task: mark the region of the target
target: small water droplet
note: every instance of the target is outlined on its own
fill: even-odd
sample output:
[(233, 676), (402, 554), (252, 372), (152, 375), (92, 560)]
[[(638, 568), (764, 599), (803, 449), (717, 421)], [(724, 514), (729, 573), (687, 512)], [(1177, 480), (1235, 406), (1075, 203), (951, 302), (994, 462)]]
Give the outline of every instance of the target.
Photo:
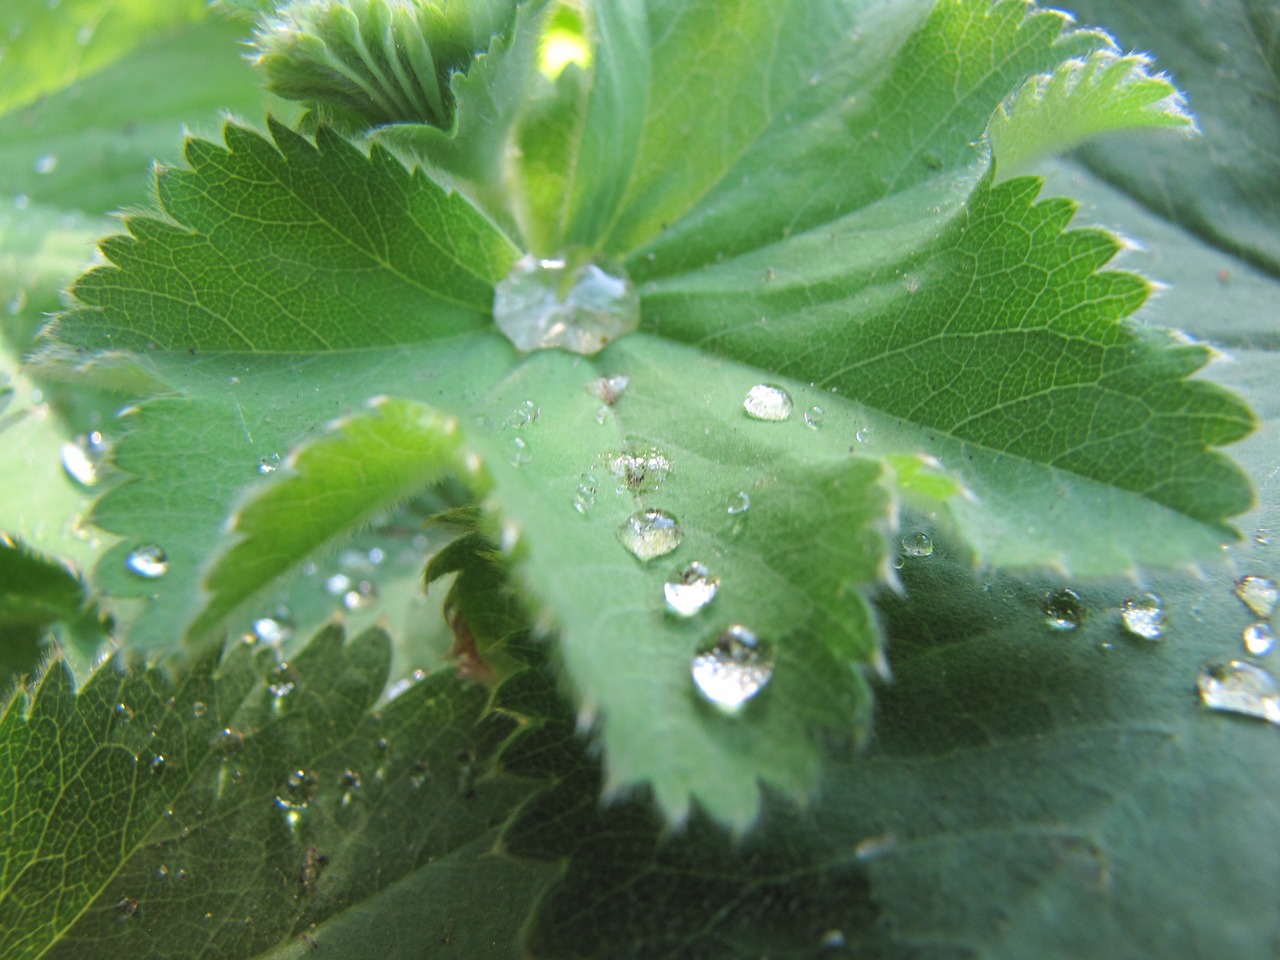
[(1202, 667), (1197, 679), (1200, 696), (1205, 705), (1215, 710), (1239, 713), (1265, 719), (1280, 725), (1280, 689), (1271, 673), (1258, 665), (1243, 660), (1229, 659), (1209, 663)]
[(916, 532), (901, 538), (902, 555), (914, 558), (926, 558), (932, 556), (934, 552), (934, 545), (930, 537), (925, 532)]
[(610, 342), (637, 329), (640, 317), (639, 296), (635, 286), (620, 268), (590, 261), (575, 252), (562, 258), (541, 259), (529, 254), (517, 261), (508, 274), (495, 288), (494, 315), (496, 324), (517, 349), (525, 352), (545, 348), (561, 348), (584, 355), (595, 354)]
[(915, 294), (921, 289), (921, 280), (917, 275), (909, 273), (903, 274), (903, 283), (905, 288), (909, 294)]
[(133, 897), (126, 896), (121, 898), (116, 905), (116, 910), (122, 920), (126, 920), (134, 916), (140, 908), (140, 904), (139, 900)]
[(169, 868), (164, 864), (160, 864), (156, 870), (156, 876), (160, 879), (167, 879), (169, 872)]
[(737, 491), (729, 495), (726, 501), (726, 512), (732, 516), (739, 516), (747, 513), (751, 506), (751, 500), (749, 494), (745, 491)]
[(668, 554), (676, 549), (683, 538), (683, 532), (674, 516), (664, 510), (650, 509), (632, 514), (618, 529), (617, 536), (622, 545), (640, 560), (646, 561)]
[(261, 474), (267, 474), (274, 473), (279, 467), (281, 463), (281, 456), (277, 453), (272, 453), (258, 460), (257, 471)]
[(529, 443), (524, 437), (518, 436), (511, 438), (508, 447), (508, 460), (513, 466), (522, 467), (528, 464), (533, 458), (532, 448)]
[(1261, 546), (1269, 546), (1272, 542), (1272, 533), (1271, 528), (1259, 526), (1256, 531), (1254, 537), (1255, 542)]
[(1276, 635), (1272, 627), (1267, 622), (1257, 622), (1245, 628), (1242, 635), (1243, 640), (1246, 650), (1254, 656), (1265, 656), (1270, 654), (1276, 646)]
[(36, 159), (34, 165), (35, 173), (39, 175), (48, 175), (54, 172), (58, 164), (58, 159), (56, 155), (52, 154), (43, 154)]
[(292, 670), (287, 662), (282, 662), (276, 666), (269, 679), (268, 690), (272, 697), (278, 701), (292, 693), (296, 687), (296, 678)]
[(763, 421), (780, 422), (789, 419), (793, 410), (792, 398), (786, 390), (781, 387), (770, 384), (758, 384), (749, 390), (743, 402), (744, 409), (751, 418)]
[(293, 633), (293, 628), (286, 618), (276, 617), (263, 617), (253, 621), (252, 628), (253, 633), (259, 642), (271, 645), (278, 645), (290, 639)]
[(675, 573), (664, 583), (664, 596), (669, 610), (681, 617), (692, 617), (707, 606), (715, 597), (719, 589), (720, 579), (711, 573), (707, 567), (700, 562), (694, 561), (682, 570)]
[(207, 705), (202, 701), (197, 700), (192, 703), (192, 716), (198, 718), (204, 716), (207, 711)]
[(156, 776), (161, 775), (164, 771), (167, 761), (164, 755), (157, 754), (152, 757), (150, 764), (150, 772)]
[(1072, 631), (1078, 628), (1084, 620), (1086, 611), (1082, 598), (1074, 590), (1062, 589), (1048, 595), (1042, 608), (1046, 625), (1052, 629), (1060, 631)]
[(526, 399), (511, 411), (506, 418), (506, 425), (513, 429), (521, 429), (533, 423), (539, 418), (541, 412), (535, 401)]
[(823, 407), (816, 405), (812, 405), (804, 412), (804, 422), (807, 427), (813, 430), (819, 430), (825, 417), (825, 411)]
[(117, 720), (121, 722), (128, 722), (133, 720), (135, 715), (133, 710), (125, 703), (121, 702), (116, 704), (113, 711)]
[(1121, 604), (1121, 618), (1125, 630), (1133, 635), (1149, 641), (1155, 641), (1163, 638), (1165, 621), (1165, 614), (1162, 599), (1153, 593), (1147, 593), (1138, 598), (1128, 598)]
[(874, 433), (873, 428), (869, 425), (864, 425), (857, 430), (855, 436), (858, 443), (865, 444), (871, 444)]
[(374, 566), (379, 566), (386, 560), (386, 552), (380, 547), (375, 546), (369, 549), (366, 555), (369, 563)]
[(760, 693), (771, 682), (774, 666), (772, 652), (767, 645), (762, 644), (753, 632), (741, 625), (733, 625), (719, 635), (714, 642), (693, 658), (691, 671), (694, 682), (703, 696), (713, 704), (729, 712), (736, 711)]
[(164, 576), (169, 568), (169, 561), (163, 548), (154, 544), (147, 544), (136, 547), (127, 555), (125, 563), (128, 570), (137, 576), (147, 579), (156, 579)]
[(356, 611), (365, 609), (373, 605), (378, 600), (378, 591), (375, 585), (367, 580), (361, 580), (354, 587), (343, 594), (342, 599), (343, 606), (349, 611)]
[(596, 478), (589, 474), (583, 474), (575, 489), (572, 500), (574, 508), (577, 512), (583, 515), (587, 514), (595, 504), (598, 490), (598, 484)]
[(621, 487), (634, 493), (647, 493), (656, 490), (672, 471), (672, 464), (668, 457), (654, 446), (632, 446), (623, 451), (606, 457), (607, 469)]
[(74, 481), (84, 487), (93, 487), (99, 480), (98, 467), (108, 452), (108, 445), (101, 432), (93, 431), (87, 434), (77, 436), (74, 441), (64, 443), (61, 448), (61, 460), (64, 471)]
[(340, 597), (352, 588), (352, 579), (344, 573), (335, 573), (325, 579), (323, 586), (326, 593), (334, 597)]
[(629, 377), (622, 375), (610, 377), (603, 377), (590, 381), (587, 385), (588, 392), (602, 401), (608, 407), (613, 406), (624, 394), (629, 384)]
[(1266, 619), (1272, 615), (1280, 598), (1280, 589), (1274, 580), (1263, 576), (1247, 575), (1235, 582), (1234, 593), (1259, 618)]
[(276, 796), (276, 806), (287, 811), (300, 811), (305, 809), (316, 795), (318, 783), (315, 777), (306, 771), (299, 769), (290, 772), (286, 778), (283, 792)]

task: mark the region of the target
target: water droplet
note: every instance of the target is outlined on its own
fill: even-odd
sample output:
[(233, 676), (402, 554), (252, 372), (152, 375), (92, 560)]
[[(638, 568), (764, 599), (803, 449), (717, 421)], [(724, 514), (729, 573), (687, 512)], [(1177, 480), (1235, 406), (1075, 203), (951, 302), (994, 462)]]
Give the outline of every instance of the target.
[(1057, 631), (1072, 631), (1078, 628), (1084, 620), (1086, 611), (1082, 598), (1074, 590), (1062, 589), (1048, 595), (1042, 608), (1047, 626)]
[(745, 491), (737, 491), (729, 496), (726, 501), (726, 512), (732, 516), (739, 516), (747, 513), (751, 506), (751, 500), (749, 494)]
[(278, 701), (292, 693), (296, 687), (296, 678), (292, 670), (287, 662), (281, 662), (274, 670), (269, 680), (268, 690), (272, 697)]
[(344, 573), (335, 573), (324, 580), (324, 588), (325, 592), (334, 597), (340, 597), (352, 588), (352, 579)]
[(1272, 542), (1272, 532), (1270, 528), (1261, 526), (1256, 529), (1254, 537), (1255, 542), (1260, 546), (1269, 546)]
[(62, 444), (61, 461), (64, 470), (72, 480), (84, 487), (93, 487), (98, 481), (98, 466), (108, 453), (108, 445), (101, 433), (96, 431), (76, 437), (74, 441)]
[(165, 768), (167, 762), (164, 755), (157, 754), (152, 757), (150, 764), (150, 770), (153, 775), (157, 776), (162, 774)]
[(588, 513), (595, 503), (598, 490), (598, 485), (595, 477), (589, 474), (583, 474), (575, 489), (572, 502), (575, 510), (579, 513), (584, 515)]
[(770, 682), (774, 670), (772, 651), (760, 642), (753, 632), (741, 625), (733, 625), (720, 634), (712, 644), (694, 657), (691, 671), (694, 682), (703, 696), (712, 703), (729, 712), (736, 711), (760, 693)]
[(274, 473), (279, 467), (281, 463), (281, 456), (277, 453), (273, 453), (260, 459), (257, 465), (257, 471), (261, 474), (267, 474)]
[(1151, 593), (1147, 593), (1139, 598), (1128, 598), (1121, 604), (1121, 617), (1124, 629), (1133, 635), (1151, 641), (1163, 639), (1165, 620), (1165, 613), (1161, 597)]
[(347, 790), (352, 790), (359, 789), (362, 784), (361, 775), (357, 772), (350, 769), (346, 769), (341, 776), (340, 781), (343, 788)]
[(779, 386), (768, 384), (758, 384), (749, 390), (743, 402), (744, 409), (749, 416), (757, 420), (778, 422), (787, 420), (791, 416), (794, 404), (788, 392)]
[(494, 316), (497, 325), (518, 350), (525, 351), (548, 348), (561, 348), (580, 354), (595, 354), (610, 342), (638, 329), (640, 316), (639, 296), (635, 287), (620, 268), (608, 267), (575, 256), (553, 259), (541, 259), (529, 254), (519, 260), (495, 289)]
[(1274, 580), (1262, 576), (1249, 575), (1241, 578), (1235, 583), (1234, 592), (1257, 617), (1265, 619), (1272, 615), (1280, 598), (1280, 589)]
[(1202, 667), (1197, 680), (1200, 697), (1205, 705), (1215, 710), (1239, 713), (1261, 718), (1280, 725), (1280, 689), (1271, 673), (1259, 666), (1244, 660), (1229, 659), (1209, 663)]
[(128, 919), (135, 915), (140, 908), (140, 902), (136, 898), (127, 896), (121, 898), (116, 905), (116, 910), (121, 919)]
[(170, 567), (166, 552), (160, 546), (153, 544), (147, 544), (136, 547), (127, 555), (125, 563), (128, 570), (137, 576), (148, 579), (156, 579), (165, 575)]
[(285, 780), (283, 793), (276, 796), (276, 803), (279, 808), (289, 811), (300, 811), (306, 809), (315, 796), (318, 784), (316, 778), (306, 771), (299, 769), (289, 773)]
[(373, 547), (368, 550), (366, 555), (368, 562), (375, 567), (380, 565), (386, 560), (386, 553), (381, 547)]
[(343, 594), (342, 599), (343, 606), (349, 611), (356, 611), (365, 609), (373, 605), (378, 600), (378, 590), (373, 583), (367, 580), (361, 580), (354, 587)]
[(121, 702), (116, 704), (113, 711), (117, 720), (121, 722), (128, 722), (133, 720), (135, 715), (133, 710), (125, 703)]
[(169, 868), (164, 864), (160, 864), (156, 870), (156, 877), (162, 879), (166, 879), (169, 874)]
[(932, 556), (934, 552), (934, 545), (930, 537), (925, 532), (917, 532), (901, 538), (902, 553), (907, 557), (924, 558)]
[(917, 293), (921, 287), (921, 280), (917, 275), (909, 273), (903, 274), (903, 283), (908, 293), (913, 294)]
[(540, 408), (531, 400), (525, 400), (510, 412), (506, 419), (506, 426), (515, 429), (520, 429), (536, 421), (540, 415)]
[(807, 427), (814, 430), (819, 429), (825, 416), (825, 411), (823, 407), (816, 405), (812, 405), (804, 412), (804, 422)]
[(508, 446), (508, 460), (513, 466), (520, 467), (527, 465), (533, 458), (532, 449), (529, 443), (524, 437), (517, 436), (512, 438)]
[(35, 173), (39, 175), (48, 175), (54, 172), (58, 164), (58, 159), (56, 155), (52, 154), (43, 154), (36, 159), (34, 165)]
[(646, 561), (668, 554), (676, 549), (683, 538), (683, 532), (675, 517), (663, 510), (649, 509), (632, 514), (618, 529), (617, 536), (622, 545), (640, 560)]
[(874, 433), (873, 428), (869, 425), (864, 425), (857, 430), (855, 436), (858, 443), (865, 444), (871, 444)]
[(629, 377), (622, 375), (610, 377), (601, 377), (588, 383), (587, 388), (588, 392), (602, 401), (608, 407), (613, 406), (624, 394), (629, 384)]
[(704, 564), (694, 561), (681, 571), (674, 573), (664, 584), (664, 594), (669, 610), (682, 617), (692, 617), (707, 606), (717, 594), (720, 582), (719, 577), (712, 574)]
[(290, 639), (293, 633), (293, 628), (286, 618), (274, 617), (263, 617), (253, 621), (252, 628), (253, 633), (257, 640), (265, 644), (278, 645)]
[(672, 471), (672, 463), (660, 450), (651, 446), (633, 446), (622, 452), (606, 457), (606, 467), (620, 486), (634, 493), (647, 493), (656, 490)]
[(198, 718), (204, 716), (207, 711), (207, 705), (202, 701), (193, 701), (192, 708), (192, 716)]
[(1257, 622), (1245, 628), (1242, 635), (1243, 640), (1246, 650), (1254, 656), (1267, 656), (1275, 648), (1277, 639), (1274, 630), (1267, 622)]

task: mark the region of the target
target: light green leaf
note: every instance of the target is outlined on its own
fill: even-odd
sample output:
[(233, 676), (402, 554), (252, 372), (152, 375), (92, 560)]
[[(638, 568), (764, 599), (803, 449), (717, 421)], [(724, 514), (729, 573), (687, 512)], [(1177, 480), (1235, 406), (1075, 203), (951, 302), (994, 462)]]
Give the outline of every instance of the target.
[[(496, 730), (473, 727), (485, 700), (483, 691), (443, 673), (431, 676), (375, 710), (389, 661), (387, 638), (371, 631), (344, 647), (340, 629), (320, 633), (301, 656), (282, 666), (238, 644), (219, 666), (206, 659), (175, 683), (154, 669), (100, 669), (77, 695), (63, 666), (55, 664), (34, 688), (11, 700), (0, 722), (0, 788), (8, 800), (0, 814), (8, 841), (0, 853), (0, 939), (5, 957), (162, 956), (193, 949), (193, 929), (219, 958), (276, 957), (350, 943), (356, 931), (402, 929), (405, 905), (415, 905), (416, 927), (466, 948), (468, 956), (511, 957), (519, 921), (549, 872), (489, 854), (497, 823), (530, 793), (530, 786), (506, 775), (488, 775)], [(502, 891), (481, 898), (476, 891), (500, 876)]]
[(1001, 178), (1025, 171), (1036, 160), (1071, 149), (1098, 133), (1125, 128), (1164, 127), (1194, 131), (1194, 120), (1186, 111), (1182, 96), (1168, 79), (1149, 74), (1150, 58), (1134, 54), (1123, 56), (1106, 49), (1093, 52), (1085, 60), (1065, 60), (1052, 74), (1036, 76), (1025, 82), (1009, 104), (1002, 104), (991, 121), (989, 135)]

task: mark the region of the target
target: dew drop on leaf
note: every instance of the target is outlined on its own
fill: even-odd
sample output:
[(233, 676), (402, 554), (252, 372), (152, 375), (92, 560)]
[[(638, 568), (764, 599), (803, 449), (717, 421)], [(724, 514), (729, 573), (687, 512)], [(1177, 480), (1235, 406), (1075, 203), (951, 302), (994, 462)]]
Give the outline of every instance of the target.
[(1265, 656), (1271, 653), (1276, 645), (1276, 635), (1270, 624), (1261, 621), (1252, 624), (1244, 629), (1242, 636), (1245, 648), (1252, 656)]
[(163, 548), (155, 544), (146, 544), (134, 548), (127, 556), (125, 562), (127, 569), (134, 574), (145, 579), (156, 579), (164, 576), (169, 568), (169, 561)]
[(1164, 638), (1165, 612), (1161, 598), (1153, 593), (1147, 593), (1138, 598), (1128, 598), (1121, 604), (1121, 620), (1126, 631), (1132, 635), (1150, 641), (1155, 641)]
[(1269, 578), (1255, 575), (1248, 575), (1239, 579), (1235, 584), (1234, 591), (1236, 595), (1257, 617), (1265, 619), (1272, 615), (1280, 598), (1280, 590), (1275, 581)]
[(325, 579), (323, 586), (326, 593), (334, 597), (340, 597), (352, 588), (353, 581), (349, 576), (343, 573), (335, 573)]
[(540, 415), (541, 410), (533, 400), (525, 400), (511, 411), (506, 418), (506, 425), (513, 429), (520, 429), (536, 421)]
[(726, 504), (726, 512), (732, 516), (739, 516), (747, 513), (751, 506), (751, 500), (749, 494), (745, 491), (737, 491), (727, 497)]
[(669, 458), (654, 446), (633, 446), (621, 452), (607, 456), (605, 462), (610, 473), (621, 487), (633, 493), (647, 493), (656, 490), (672, 471), (672, 464)]
[(527, 253), (495, 288), (494, 317), (498, 326), (516, 348), (524, 352), (548, 348), (561, 348), (584, 355), (595, 354), (612, 341), (638, 329), (640, 316), (639, 296), (635, 286), (620, 268), (598, 264), (573, 255), (544, 260)]
[(259, 618), (252, 623), (252, 631), (257, 640), (265, 644), (276, 645), (287, 641), (293, 635), (293, 628), (286, 618), (272, 616)]
[(272, 697), (279, 700), (291, 694), (296, 686), (296, 679), (288, 663), (283, 662), (277, 665), (270, 678), (268, 690)]
[(152, 757), (150, 764), (150, 771), (152, 775), (158, 776), (162, 774), (165, 768), (167, 761), (164, 755), (158, 754)]
[(1084, 620), (1086, 611), (1082, 598), (1075, 591), (1068, 589), (1060, 589), (1048, 595), (1042, 608), (1046, 624), (1049, 628), (1060, 631), (1072, 631), (1078, 628)]
[(273, 453), (260, 459), (257, 465), (257, 471), (261, 474), (267, 474), (274, 473), (279, 467), (282, 459), (278, 453)]
[(825, 416), (825, 411), (823, 407), (816, 405), (812, 405), (804, 412), (804, 422), (807, 427), (813, 430), (819, 429)]
[(192, 713), (193, 717), (198, 718), (204, 716), (207, 711), (207, 705), (202, 701), (197, 700), (192, 703)]
[(361, 580), (342, 595), (342, 603), (345, 609), (353, 612), (366, 609), (376, 603), (378, 596), (378, 590), (372, 582), (367, 580)]
[(283, 790), (276, 798), (276, 805), (283, 810), (298, 811), (305, 809), (314, 798), (317, 790), (317, 779), (305, 770), (298, 769), (290, 772), (286, 777)]
[(607, 406), (613, 406), (623, 395), (629, 384), (629, 377), (621, 375), (610, 377), (603, 377), (590, 381), (587, 386), (588, 392), (599, 399)]
[(693, 658), (691, 672), (693, 680), (699, 692), (711, 703), (728, 712), (735, 712), (761, 692), (772, 679), (774, 663), (771, 649), (760, 641), (752, 631), (741, 625), (734, 625), (725, 630), (712, 643)]
[(930, 537), (925, 532), (917, 532), (903, 537), (901, 541), (902, 551), (905, 556), (916, 558), (926, 558), (932, 556), (934, 552), (934, 546)]
[(744, 409), (751, 418), (763, 421), (780, 422), (789, 419), (793, 411), (792, 398), (786, 390), (778, 386), (770, 384), (757, 384), (749, 390), (743, 402)]
[(572, 500), (574, 508), (578, 513), (584, 515), (588, 513), (595, 504), (598, 490), (598, 484), (596, 478), (589, 474), (583, 474), (575, 489)]
[(94, 431), (77, 437), (72, 441), (63, 444), (61, 450), (61, 460), (64, 471), (74, 481), (84, 487), (93, 487), (98, 481), (98, 465), (105, 458), (109, 446), (99, 431)]
[(529, 443), (524, 437), (517, 436), (512, 438), (508, 446), (508, 460), (513, 466), (520, 467), (524, 466), (531, 462), (533, 457), (532, 449)]
[(1201, 668), (1198, 678), (1198, 687), (1202, 702), (1211, 709), (1248, 715), (1264, 719), (1280, 725), (1280, 690), (1273, 675), (1262, 667), (1244, 660), (1229, 659), (1207, 663)]
[(720, 580), (702, 562), (694, 561), (682, 570), (675, 573), (664, 583), (664, 595), (669, 611), (682, 617), (692, 617), (707, 606), (715, 597), (719, 588)]
[(871, 426), (865, 425), (857, 430), (855, 436), (858, 443), (865, 444), (870, 444), (873, 437), (873, 430)]
[(639, 560), (646, 561), (668, 554), (676, 549), (683, 538), (683, 532), (676, 518), (668, 512), (658, 509), (650, 509), (635, 513), (624, 521), (618, 529), (617, 535), (620, 543)]

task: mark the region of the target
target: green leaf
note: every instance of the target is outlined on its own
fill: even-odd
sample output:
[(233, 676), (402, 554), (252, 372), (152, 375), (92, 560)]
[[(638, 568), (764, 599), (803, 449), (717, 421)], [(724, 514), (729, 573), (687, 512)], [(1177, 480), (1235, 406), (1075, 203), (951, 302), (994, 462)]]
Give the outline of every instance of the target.
[[(430, 677), (374, 710), (389, 662), (387, 638), (375, 630), (344, 646), (340, 629), (321, 632), (297, 659), (269, 670), (271, 661), (238, 644), (219, 666), (206, 659), (178, 681), (139, 667), (99, 670), (77, 695), (63, 666), (54, 665), (34, 689), (11, 700), (0, 722), (6, 844), (0, 862), (0, 939), (6, 957), (168, 954), (178, 943), (188, 950), (194, 928), (226, 958), (308, 954), (314, 945), (336, 948), (373, 929), (399, 930), (406, 904), (417, 904), (418, 928), (468, 947), (468, 956), (510, 957), (519, 920), (549, 871), (489, 855), (496, 823), (529, 793), (529, 786), (504, 775), (487, 775), (493, 734), (473, 727), (486, 698), (481, 690), (440, 673)], [(483, 898), (476, 893), (500, 877), (501, 890)]]
[(92, 655), (94, 647), (104, 638), (108, 626), (86, 595), (85, 586), (75, 572), (67, 567), (39, 554), (0, 532), (0, 676), (33, 671), (39, 658), (37, 642), (42, 634), (55, 624), (64, 625), (69, 639), (81, 655)]

